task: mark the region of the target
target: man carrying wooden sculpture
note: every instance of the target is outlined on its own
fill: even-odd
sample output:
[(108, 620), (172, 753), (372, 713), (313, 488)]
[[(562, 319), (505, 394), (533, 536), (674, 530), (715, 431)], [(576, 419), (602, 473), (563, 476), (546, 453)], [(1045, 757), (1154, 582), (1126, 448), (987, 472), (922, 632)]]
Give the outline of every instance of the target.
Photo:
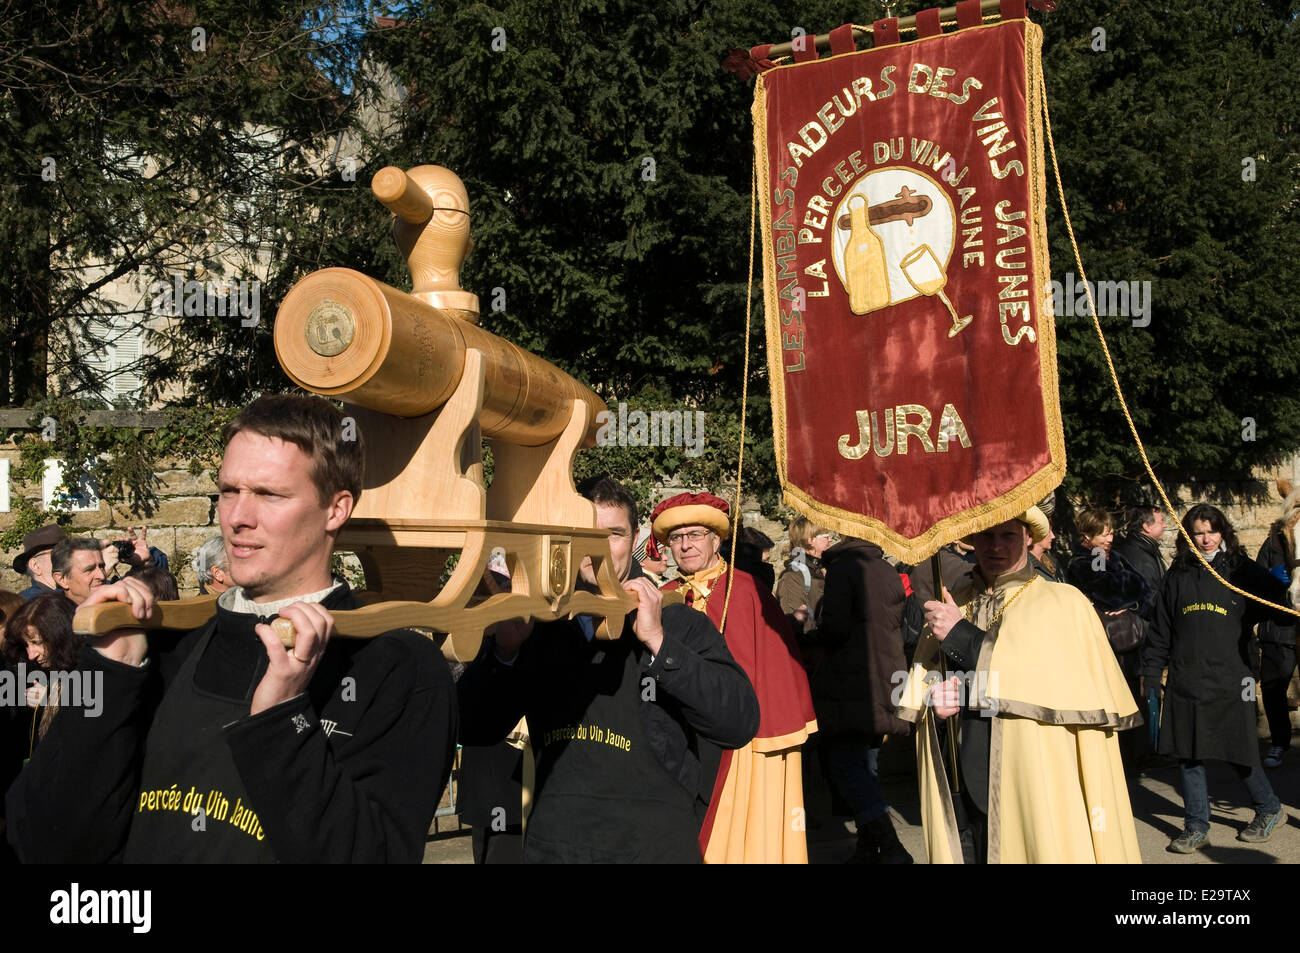
[[(597, 527), (608, 530), (613, 575), (638, 601), (617, 640), (596, 639), (595, 620), (587, 616), (538, 624), (501, 624), (458, 683), (464, 745), (498, 743), (524, 714), (538, 759), (524, 843), (525, 863), (699, 863), (698, 829), (717, 760), (705, 758), (705, 751), (746, 744), (759, 726), (759, 712), (754, 690), (713, 624), (680, 604), (663, 606), (663, 595), (645, 578), (631, 554), (637, 520), (635, 499), (619, 484), (605, 477), (585, 492), (595, 505)], [(586, 586), (594, 588), (597, 580), (590, 562), (580, 569)]]
[[(666, 591), (681, 589), (689, 606), (703, 612), (721, 630), (732, 655), (749, 676), (758, 698), (761, 724), (752, 742), (734, 751), (714, 752), (719, 764), (699, 842), (707, 863), (807, 863), (800, 748), (817, 726), (808, 683), (795, 641), (778, 601), (739, 569), (729, 578), (727, 562), (720, 555), (721, 542), (731, 534), (727, 502), (709, 493), (680, 494), (660, 503), (652, 515), (655, 537), (669, 545), (682, 577), (663, 586)], [(732, 595), (728, 605), (728, 578), (734, 579)]]
[[(254, 402), (226, 427), (218, 513), (235, 588), (220, 595), (215, 619), (178, 639), (119, 629), (82, 648), (81, 669), (104, 674), (102, 716), (88, 719), (75, 710), (62, 711), (7, 796), (9, 840), (23, 861), (35, 862), (418, 862), (455, 753), (456, 703), (449, 669), (437, 647), (414, 631), (395, 631), (370, 640), (333, 640), (332, 610), (356, 608), (347, 584), (329, 573), (333, 542), (360, 495), (363, 452), (334, 406), (318, 397), (266, 396)], [(153, 598), (136, 579), (96, 589), (86, 602), (129, 601), (136, 618), (148, 618)], [(292, 623), (296, 641), (287, 648), (269, 624), (277, 616)]]

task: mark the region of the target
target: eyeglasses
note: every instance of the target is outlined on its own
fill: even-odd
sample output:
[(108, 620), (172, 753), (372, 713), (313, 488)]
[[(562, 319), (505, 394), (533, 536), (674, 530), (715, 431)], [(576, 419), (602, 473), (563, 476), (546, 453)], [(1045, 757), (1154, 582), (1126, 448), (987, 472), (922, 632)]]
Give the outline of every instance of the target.
[(670, 546), (678, 546), (683, 544), (687, 540), (697, 543), (702, 541), (707, 537), (712, 534), (712, 530), (702, 529), (684, 531), (670, 534), (667, 538), (667, 541)]

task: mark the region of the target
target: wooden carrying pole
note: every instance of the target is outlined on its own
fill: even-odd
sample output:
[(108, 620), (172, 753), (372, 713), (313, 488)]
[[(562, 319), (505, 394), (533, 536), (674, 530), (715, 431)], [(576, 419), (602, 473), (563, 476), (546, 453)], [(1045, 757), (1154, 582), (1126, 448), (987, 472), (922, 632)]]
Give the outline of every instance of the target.
[[(793, 40), (774, 45), (768, 54), (769, 59), (794, 55)], [(980, 8), (982, 17), (998, 13), (1002, 0), (981, 0)], [(956, 22), (957, 11), (955, 6), (940, 8), (940, 19), (943, 24)], [(897, 18), (899, 32), (916, 29), (916, 15)], [(815, 48), (823, 51), (831, 49), (830, 34), (819, 34), (814, 37)], [(871, 36), (871, 29), (854, 26), (853, 31), (854, 40)]]

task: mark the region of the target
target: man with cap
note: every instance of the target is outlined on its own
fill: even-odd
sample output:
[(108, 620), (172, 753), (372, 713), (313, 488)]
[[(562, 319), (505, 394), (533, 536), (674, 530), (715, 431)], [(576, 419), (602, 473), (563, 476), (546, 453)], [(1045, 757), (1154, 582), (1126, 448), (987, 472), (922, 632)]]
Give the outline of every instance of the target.
[(801, 746), (817, 728), (809, 688), (795, 639), (777, 600), (743, 571), (729, 569), (720, 552), (722, 541), (730, 535), (729, 504), (710, 493), (686, 494), (663, 501), (653, 512), (652, 528), (656, 538), (670, 546), (681, 577), (666, 584), (664, 590), (681, 590), (688, 605), (704, 613), (721, 630), (732, 655), (749, 676), (758, 697), (760, 720), (758, 733), (750, 743), (733, 751), (711, 752), (719, 763), (700, 837), (701, 850), (707, 863), (807, 863), (801, 769)]
[[(970, 579), (925, 605), (926, 624), (910, 674), (901, 686), (900, 717), (917, 725), (917, 763), (927, 850), (931, 863), (1098, 863), (1141, 862), (1119, 750), (1117, 731), (1142, 723), (1098, 617), (1085, 596), (1072, 586), (1056, 583), (1035, 572), (1028, 559), (1029, 546), (1049, 532), (1048, 520), (1036, 506), (1019, 515), (970, 536), (978, 564)], [(961, 793), (954, 799), (939, 743), (941, 724), (959, 715), (958, 771)], [(940, 681), (941, 654), (952, 676)]]
[(30, 600), (40, 595), (58, 592), (57, 586), (52, 574), (51, 559), (51, 552), (56, 545), (67, 538), (63, 529), (56, 524), (48, 524), (24, 536), (23, 543), (24, 551), (14, 560), (13, 569), (20, 574), (28, 574), (33, 584), (20, 594), (26, 600)]

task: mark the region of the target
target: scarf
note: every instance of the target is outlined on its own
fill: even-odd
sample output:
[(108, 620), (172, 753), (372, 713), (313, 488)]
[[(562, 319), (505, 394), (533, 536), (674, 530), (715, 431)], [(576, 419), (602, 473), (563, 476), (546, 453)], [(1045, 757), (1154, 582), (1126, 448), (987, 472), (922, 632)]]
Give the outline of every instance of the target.
[(682, 575), (680, 581), (684, 599), (687, 605), (702, 612), (707, 612), (707, 599), (717, 580), (727, 572), (728, 565), (724, 559), (720, 558), (713, 566), (690, 575)]

